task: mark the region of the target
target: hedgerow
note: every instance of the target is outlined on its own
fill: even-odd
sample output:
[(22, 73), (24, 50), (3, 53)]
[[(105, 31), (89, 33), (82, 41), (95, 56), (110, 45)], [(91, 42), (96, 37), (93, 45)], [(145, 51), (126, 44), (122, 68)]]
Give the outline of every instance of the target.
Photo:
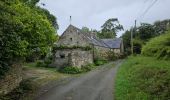
[(142, 49), (142, 54), (148, 56), (153, 56), (158, 58), (159, 59), (163, 59), (167, 60), (165, 59), (170, 59), (170, 30), (168, 31), (167, 32), (167, 33), (155, 38), (151, 39)]

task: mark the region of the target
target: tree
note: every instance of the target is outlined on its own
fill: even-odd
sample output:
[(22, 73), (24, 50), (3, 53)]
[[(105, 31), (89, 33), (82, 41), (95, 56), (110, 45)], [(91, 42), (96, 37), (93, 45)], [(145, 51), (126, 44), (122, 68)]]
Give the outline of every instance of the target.
[(124, 45), (125, 51), (127, 55), (131, 53), (131, 31), (128, 30), (126, 31), (125, 32), (122, 36), (123, 41)]
[(36, 6), (37, 12), (41, 13), (39, 14), (44, 14), (52, 25), (53, 25), (53, 26), (57, 31), (59, 28), (59, 26), (57, 22), (57, 18), (53, 15), (47, 10), (43, 8), (37, 7)]
[(46, 9), (42, 8), (38, 6), (35, 5), (41, 0), (21, 0), (23, 3), (33, 8), (35, 9), (33, 10), (35, 10), (40, 14), (47, 17), (47, 18), (56, 30), (56, 32), (59, 28), (59, 26), (57, 22), (57, 18), (53, 15)]
[(160, 21), (156, 21), (154, 24), (154, 28), (157, 36), (162, 34), (167, 33), (164, 31), (167, 31), (169, 29), (170, 25), (170, 19), (165, 19), (167, 20)]
[[(146, 23), (142, 23), (141, 26), (137, 27), (137, 31), (133, 34), (133, 43), (134, 47), (133, 49), (134, 53), (138, 54), (142, 53), (141, 52), (142, 45), (143, 45), (151, 38), (155, 36), (155, 31), (153, 25)], [(133, 29), (134, 31), (134, 28), (131, 28), (130, 31), (126, 31), (122, 36), (124, 42), (125, 48), (126, 53), (129, 54), (130, 54), (131, 42), (131, 33)]]
[(141, 26), (138, 27), (137, 30), (136, 34), (134, 34), (135, 37), (140, 39), (141, 40), (146, 41), (155, 36), (155, 30), (153, 25), (146, 23), (142, 23)]
[(48, 19), (37, 12), (34, 8), (30, 8), (30, 7), (22, 3), (18, 0), (9, 0), (11, 1), (5, 0), (1, 0), (0, 3), (0, 77), (4, 75), (9, 69), (12, 63), (14, 63), (18, 62), (18, 59), (22, 57), (26, 57), (37, 54), (42, 55), (46, 54), (49, 47), (50, 46), (54, 43), (56, 37), (55, 35), (55, 31)]
[(110, 18), (112, 19), (108, 19), (101, 27), (102, 28), (101, 32), (97, 35), (101, 38), (115, 38), (118, 31), (119, 31), (123, 30), (123, 26), (119, 24), (119, 22), (117, 18)]
[(81, 30), (86, 33), (90, 32), (90, 29), (87, 27), (82, 27), (82, 29)]
[(34, 6), (41, 0), (20, 0), (21, 2), (25, 3), (30, 6)]

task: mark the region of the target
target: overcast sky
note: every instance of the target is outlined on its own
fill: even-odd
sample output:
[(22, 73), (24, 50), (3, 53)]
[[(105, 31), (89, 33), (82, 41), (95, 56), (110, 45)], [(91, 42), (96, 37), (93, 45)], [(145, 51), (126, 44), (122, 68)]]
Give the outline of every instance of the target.
[[(170, 18), (170, 0), (158, 0), (150, 10), (146, 13), (144, 17), (140, 17), (145, 11), (154, 1), (155, 0), (41, 0), (40, 3), (44, 3), (45, 4), (44, 8), (48, 9), (51, 13), (57, 17), (57, 19), (59, 26), (58, 34), (61, 35), (63, 32), (68, 26), (70, 22), (69, 21), (70, 16), (72, 16), (72, 21), (71, 23), (75, 26), (81, 29), (84, 25), (85, 26), (91, 29), (95, 29), (100, 30), (100, 28), (105, 21), (110, 18), (118, 18), (120, 22), (124, 27), (125, 30), (130, 28), (134, 24), (134, 20), (137, 19), (137, 23), (138, 25), (142, 22), (144, 22), (153, 23), (154, 21), (166, 19)], [(121, 32), (117, 35), (120, 36), (122, 32)]]

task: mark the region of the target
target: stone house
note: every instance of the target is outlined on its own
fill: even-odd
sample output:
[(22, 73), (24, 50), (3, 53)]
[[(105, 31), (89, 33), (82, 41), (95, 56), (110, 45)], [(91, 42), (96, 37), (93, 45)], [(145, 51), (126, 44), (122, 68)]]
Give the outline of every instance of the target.
[(106, 58), (107, 60), (108, 53), (109, 51), (113, 51), (114, 53), (119, 54), (123, 53), (123, 44), (122, 39), (118, 38), (114, 39), (98, 39), (94, 33), (85, 33), (81, 31), (82, 30), (72, 25), (69, 25), (69, 26), (60, 37), (55, 47), (54, 54), (54, 65), (60, 67), (68, 66), (72, 66), (81, 68), (83, 66), (93, 63), (94, 59), (99, 58)]

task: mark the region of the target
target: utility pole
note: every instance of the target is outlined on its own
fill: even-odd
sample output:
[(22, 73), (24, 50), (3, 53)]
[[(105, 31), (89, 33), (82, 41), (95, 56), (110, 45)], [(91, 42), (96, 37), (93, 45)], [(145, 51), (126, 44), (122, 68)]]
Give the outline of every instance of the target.
[(135, 24), (134, 29), (132, 26), (131, 35), (131, 54), (133, 55), (134, 54), (133, 49), (134, 48), (133, 41), (133, 35), (136, 31), (136, 23), (137, 21), (135, 19)]

